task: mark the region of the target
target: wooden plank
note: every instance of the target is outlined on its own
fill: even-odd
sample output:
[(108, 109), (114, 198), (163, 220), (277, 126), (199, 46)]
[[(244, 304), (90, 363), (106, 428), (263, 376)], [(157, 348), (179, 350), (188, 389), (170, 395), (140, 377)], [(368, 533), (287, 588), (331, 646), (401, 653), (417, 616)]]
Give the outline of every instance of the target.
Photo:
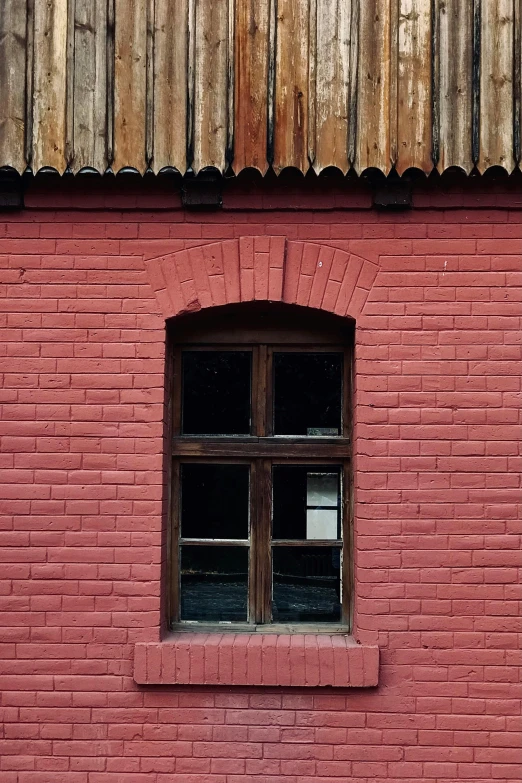
[(269, 2), (260, 3), (255, 0), (236, 0), (235, 31), (236, 50), (235, 59), (235, 106), (234, 129), (234, 170), (238, 172), (247, 167), (254, 167), (264, 174), (268, 168), (267, 155), (268, 68), (269, 58)]
[(514, 154), (516, 163), (520, 164), (522, 152), (521, 148), (522, 144), (521, 134), (522, 132), (522, 0), (515, 0), (514, 41), (514, 124)]
[(285, 167), (292, 166), (305, 172), (308, 168), (309, 78), (309, 0), (279, 0), (277, 8), (276, 33), (277, 48), (276, 55), (275, 80), (274, 159), (273, 165), (276, 173), (280, 173)]
[(462, 3), (462, 0), (436, 0), (437, 4), (436, 12), (439, 26), (438, 69), (439, 75), (438, 96), (440, 111), (439, 133), (440, 147), (438, 170), (442, 172), (449, 167), (458, 166), (468, 173), (473, 168), (472, 153), (472, 132), (471, 123), (472, 101), (473, 10), (471, 3)]
[(186, 437), (174, 437), (172, 444), (173, 453), (180, 457), (203, 457), (241, 458), (262, 457), (278, 459), (291, 458), (308, 462), (324, 459), (346, 458), (350, 452), (350, 441), (346, 439), (338, 439), (326, 441), (322, 439), (310, 439), (306, 442), (296, 442), (289, 438), (232, 438), (222, 439), (218, 438), (198, 439), (190, 439)]
[(369, 167), (374, 167), (388, 174), (391, 166), (390, 101), (392, 70), (391, 66), (392, 58), (391, 32), (392, 24), (392, 0), (371, 0), (360, 5), (357, 124), (355, 167), (359, 174)]
[(225, 155), (227, 142), (228, 64), (228, 0), (196, 0), (194, 33), (195, 37), (194, 94), (194, 155), (193, 168), (196, 173), (204, 167), (215, 167), (223, 173), (226, 164)]
[(188, 23), (188, 0), (156, 0), (154, 28), (154, 148), (153, 169), (157, 172), (166, 167), (174, 167), (184, 174), (186, 167), (187, 135)]
[(356, 30), (352, 31), (352, 0), (317, 0), (316, 35), (315, 88), (315, 153), (314, 168), (317, 173), (329, 166), (336, 166), (345, 173), (349, 169), (348, 150), (348, 127), (350, 80), (350, 61), (351, 49), (356, 46)]
[(25, 169), (24, 140), (25, 114), (26, 32), (26, 6), (19, 0), (4, 0), (0, 14), (0, 93), (1, 97), (0, 106), (0, 165), (14, 167), (19, 173)]
[(342, 539), (301, 539), (303, 540), (295, 539), (272, 539), (272, 547), (332, 547), (341, 548), (343, 544)]
[(431, 125), (431, 0), (399, 0), (398, 55), (398, 78), (397, 171), (401, 174), (410, 167), (416, 167), (428, 173), (433, 169), (431, 154), (432, 135)]
[(72, 168), (75, 172), (84, 167), (93, 168), (103, 173), (108, 166), (107, 153), (107, 5), (106, 0), (75, 0), (74, 36), (74, 78), (73, 157)]
[(225, 156), (227, 166), (231, 164), (233, 160), (234, 144), (234, 125), (235, 103), (235, 14), (236, 0), (228, 0), (227, 43), (227, 132)]
[(66, 137), (66, 90), (68, 5), (66, 0), (54, 0), (54, 2), (36, 2), (34, 13), (34, 74), (33, 97), (33, 168), (35, 172), (44, 167), (51, 167), (62, 173), (66, 167), (65, 149)]
[(146, 98), (147, 0), (115, 0), (115, 58), (114, 81), (114, 168), (116, 172), (125, 167), (132, 167), (143, 173), (146, 168), (145, 152), (146, 144)]
[(514, 166), (513, 111), (514, 21), (512, 0), (488, 0), (482, 3), (480, 77), (480, 149), (478, 167), (481, 172), (492, 166), (501, 166), (511, 172)]
[(156, 0), (147, 0), (147, 18), (146, 41), (146, 90), (145, 113), (145, 157), (148, 169), (150, 170), (154, 154), (154, 118), (153, 114), (154, 94), (154, 30)]

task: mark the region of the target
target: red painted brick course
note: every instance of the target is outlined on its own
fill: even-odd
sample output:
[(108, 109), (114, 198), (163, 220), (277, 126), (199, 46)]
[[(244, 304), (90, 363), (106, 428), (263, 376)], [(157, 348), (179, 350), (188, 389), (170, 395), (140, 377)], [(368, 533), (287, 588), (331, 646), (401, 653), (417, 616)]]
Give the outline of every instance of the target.
[[(258, 196), (260, 211), (242, 211), (246, 200), (229, 197), (232, 211), (199, 216), (150, 199), (147, 212), (134, 194), (111, 205), (104, 198), (48, 210), (42, 201), (0, 225), (1, 422), (0, 427), (0, 721), (0, 783), (252, 783), (325, 783), (334, 779), (519, 781), (522, 775), (521, 676), (520, 435), (522, 311), (520, 211), (509, 209), (513, 194), (490, 195), (485, 208), (472, 208), (470, 196), (425, 195), (425, 207), (404, 215), (374, 214), (360, 198), (349, 211), (313, 212), (307, 199)], [(267, 297), (319, 307), (357, 317), (355, 381), (356, 591), (354, 636), (363, 644), (380, 646), (379, 687), (359, 690), (278, 687), (138, 686), (133, 680), (135, 644), (159, 642), (162, 551), (162, 493), (164, 316), (225, 302)]]

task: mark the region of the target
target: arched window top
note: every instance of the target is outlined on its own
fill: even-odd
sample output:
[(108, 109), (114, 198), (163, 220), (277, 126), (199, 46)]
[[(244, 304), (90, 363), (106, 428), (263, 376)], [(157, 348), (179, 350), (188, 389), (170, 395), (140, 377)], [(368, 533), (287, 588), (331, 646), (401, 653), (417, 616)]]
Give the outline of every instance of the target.
[(353, 339), (355, 320), (317, 309), (295, 305), (265, 301), (261, 302), (248, 302), (209, 308), (193, 313), (176, 317), (168, 321), (168, 328), (172, 339), (189, 343), (201, 342), (250, 344), (273, 343), (279, 340), (286, 343), (303, 344), (345, 344)]

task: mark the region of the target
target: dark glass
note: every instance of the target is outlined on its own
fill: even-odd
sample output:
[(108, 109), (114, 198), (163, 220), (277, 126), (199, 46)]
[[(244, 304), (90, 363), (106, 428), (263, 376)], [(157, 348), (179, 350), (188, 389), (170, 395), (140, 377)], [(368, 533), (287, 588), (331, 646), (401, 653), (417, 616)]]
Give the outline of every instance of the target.
[(249, 547), (219, 546), (181, 546), (181, 620), (189, 620), (205, 622), (241, 622), (247, 620), (248, 574)]
[(342, 432), (342, 389), (343, 357), (342, 353), (327, 353), (323, 352), (309, 353), (294, 352), (296, 353), (274, 353), (274, 435), (319, 436), (340, 436)]
[(192, 435), (250, 435), (251, 399), (251, 351), (184, 351), (182, 355), (182, 433)]
[(321, 466), (299, 465), (278, 465), (273, 467), (272, 538), (277, 539), (308, 540), (319, 539), (328, 540), (341, 538), (341, 467), (333, 465)]
[(189, 538), (248, 539), (249, 531), (249, 465), (188, 463), (181, 466), (181, 538)]
[(335, 547), (284, 547), (273, 547), (273, 596), (272, 613), (274, 622), (292, 623), (297, 622), (339, 622), (341, 618), (340, 587), (340, 570), (341, 550)]

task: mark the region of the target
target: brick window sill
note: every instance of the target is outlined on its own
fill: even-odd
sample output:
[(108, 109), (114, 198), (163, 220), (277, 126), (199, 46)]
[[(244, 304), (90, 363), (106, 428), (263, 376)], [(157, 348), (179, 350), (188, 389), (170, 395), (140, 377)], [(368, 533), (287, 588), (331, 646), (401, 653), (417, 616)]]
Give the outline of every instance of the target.
[(141, 685), (182, 685), (297, 686), (371, 687), (378, 685), (379, 657), (378, 647), (357, 644), (352, 636), (337, 634), (306, 634), (234, 633), (176, 633), (163, 642), (135, 644), (134, 681)]

